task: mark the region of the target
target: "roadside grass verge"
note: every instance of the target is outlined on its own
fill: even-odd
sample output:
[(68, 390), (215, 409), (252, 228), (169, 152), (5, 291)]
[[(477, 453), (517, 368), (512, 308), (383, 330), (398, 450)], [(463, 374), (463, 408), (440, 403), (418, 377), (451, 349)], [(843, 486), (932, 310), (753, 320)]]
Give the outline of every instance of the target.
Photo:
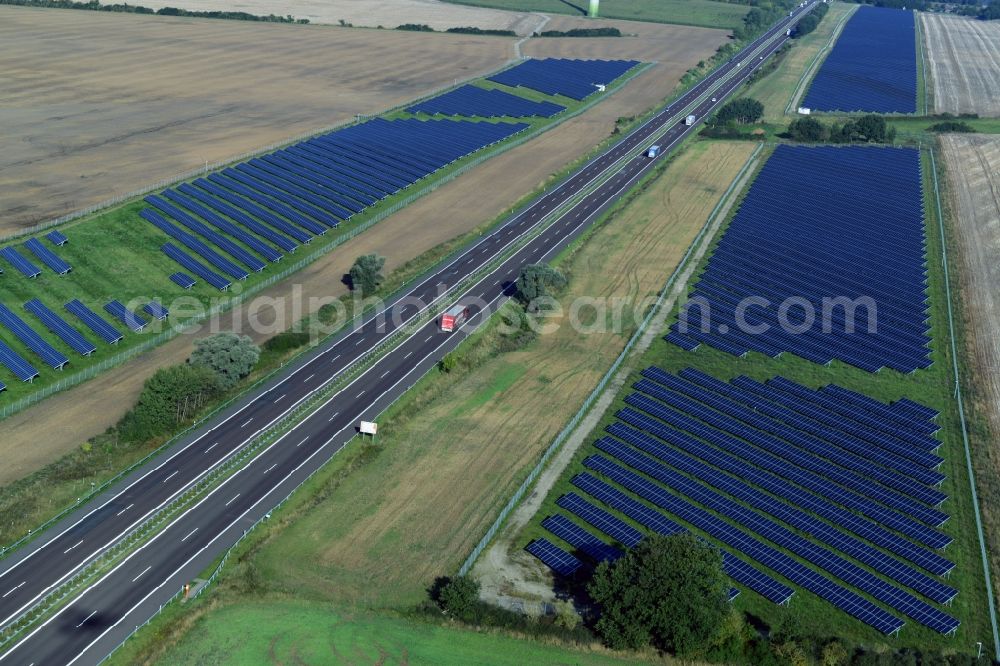
[[(929, 369), (908, 375), (886, 370), (874, 375), (836, 361), (826, 368), (786, 354), (780, 360), (753, 353), (742, 359), (704, 346), (690, 353), (659, 339), (633, 367), (637, 368), (543, 503), (535, 518), (512, 543), (512, 550), (520, 549), (533, 539), (543, 535), (559, 544), (559, 540), (538, 525), (545, 516), (560, 511), (554, 500), (575, 487), (568, 481), (584, 468), (581, 460), (596, 451), (592, 444), (621, 407), (641, 369), (652, 364), (672, 372), (691, 366), (724, 380), (743, 374), (762, 381), (778, 374), (814, 388), (831, 382), (885, 401), (908, 397), (941, 410), (939, 421), (943, 427), (942, 469), (948, 476), (941, 488), (950, 496), (944, 507), (951, 517), (943, 529), (955, 538), (945, 554), (958, 565), (947, 582), (960, 590), (952, 606), (945, 609), (963, 621), (957, 638), (943, 637), (909, 619), (898, 638), (888, 639), (808, 592), (798, 591), (791, 603), (800, 624), (811, 638), (840, 637), (847, 642), (882, 649), (905, 647), (975, 653), (975, 641), (989, 642), (990, 631), (986, 612), (986, 598), (956, 404), (952, 396), (954, 387), (952, 377), (938, 222), (933, 202), (933, 184), (929, 161), (924, 154), (924, 188), (928, 254), (934, 365)], [(788, 612), (747, 591), (734, 601), (736, 607), (772, 625)], [(696, 276), (712, 254), (708, 252), (700, 265)], [(537, 565), (541, 577), (548, 577), (543, 567)], [(676, 320), (676, 310), (667, 322)]]
[[(749, 10), (747, 6), (709, 0), (604, 0), (600, 5), (600, 18), (632, 20), (727, 29), (734, 29), (742, 25), (742, 20)], [(586, 16), (588, 3), (584, 0), (573, 2), (558, 0), (445, 0), (452, 3), (517, 11), (531, 11), (578, 16)]]
[[(495, 632), (473, 631), (443, 622), (437, 624), (384, 613), (379, 614), (289, 599), (240, 604), (224, 605), (195, 621), (183, 641), (168, 651), (162, 662), (179, 666), (212, 663), (253, 666), (263, 663), (348, 663), (466, 665), (520, 666), (524, 664), (569, 663), (585, 666), (624, 665), (636, 661), (597, 650), (569, 649), (565, 646), (520, 639)], [(115, 664), (150, 663), (130, 658), (128, 645), (108, 663)]]

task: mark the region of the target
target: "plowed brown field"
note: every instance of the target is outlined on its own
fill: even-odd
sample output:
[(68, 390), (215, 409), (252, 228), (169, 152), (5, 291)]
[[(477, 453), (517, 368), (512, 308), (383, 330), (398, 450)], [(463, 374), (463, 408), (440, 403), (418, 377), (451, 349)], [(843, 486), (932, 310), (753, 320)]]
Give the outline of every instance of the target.
[(462, 79), (492, 71), (508, 61), (513, 40), (497, 38), (166, 17), (0, 6), (0, 193), (0, 234), (86, 207), (150, 184), (284, 139), (395, 106)]
[(1000, 22), (989, 22), (954, 16), (920, 13), (925, 37), (929, 85), (933, 98), (934, 112), (977, 113), (983, 116), (1000, 116)]

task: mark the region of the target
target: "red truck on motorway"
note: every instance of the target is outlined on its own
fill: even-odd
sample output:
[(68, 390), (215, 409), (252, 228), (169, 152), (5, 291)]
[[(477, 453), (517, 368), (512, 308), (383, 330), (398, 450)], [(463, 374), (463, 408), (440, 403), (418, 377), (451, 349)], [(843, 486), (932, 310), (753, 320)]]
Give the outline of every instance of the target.
[(442, 332), (451, 332), (465, 321), (469, 315), (469, 310), (467, 306), (461, 305), (456, 305), (441, 315), (440, 324)]

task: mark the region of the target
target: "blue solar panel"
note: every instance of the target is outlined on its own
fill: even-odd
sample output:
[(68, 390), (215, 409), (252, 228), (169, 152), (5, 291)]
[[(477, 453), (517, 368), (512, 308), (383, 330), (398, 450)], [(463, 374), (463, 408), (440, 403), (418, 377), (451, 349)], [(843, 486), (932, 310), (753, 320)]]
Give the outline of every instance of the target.
[[(388, 120), (379, 118), (324, 134), (171, 189), (145, 199), (154, 207), (140, 211), (141, 215), (211, 265), (211, 269), (170, 242), (160, 248), (186, 270), (222, 290), (230, 284), (216, 270), (238, 280), (247, 278), (247, 271), (206, 244), (210, 242), (251, 270), (260, 271), (266, 265), (256, 255), (275, 262), (282, 256), (267, 241), (288, 252), (397, 191), (470, 154), (508, 138), (529, 127), (528, 123), (406, 119)], [(165, 215), (183, 225), (188, 232), (169, 221)], [(187, 281), (180, 277), (174, 281), (183, 286)]]
[(817, 73), (802, 103), (803, 106), (826, 111), (863, 111), (881, 113), (916, 113), (917, 79), (914, 12), (890, 8), (861, 7), (847, 23), (832, 50)]
[[(237, 264), (214, 250), (198, 238), (166, 220), (152, 209), (143, 209), (139, 214), (171, 237), (176, 239), (208, 261), (211, 265), (234, 278), (242, 280), (248, 277), (247, 271)], [(263, 262), (259, 262), (262, 267)], [(256, 271), (256, 267), (251, 267)]]
[(566, 107), (549, 102), (537, 102), (496, 89), (489, 90), (471, 85), (465, 85), (446, 93), (419, 103), (406, 109), (411, 113), (418, 113), (489, 117), (497, 117), (501, 116), (516, 117), (537, 116), (550, 117), (564, 111)]
[(832, 603), (848, 613), (885, 634), (893, 633), (903, 626), (903, 621), (847, 588), (836, 583), (789, 556), (691, 503), (668, 492), (662, 487), (599, 456), (590, 456), (583, 462), (586, 466), (599, 472), (661, 508), (680, 517), (710, 535), (738, 548), (744, 553)]
[[(283, 255), (253, 235), (245, 231), (239, 226), (221, 217), (192, 199), (173, 190), (164, 190), (163, 195), (172, 202), (191, 211), (223, 232), (236, 239), (267, 260), (271, 262), (279, 261)], [(216, 239), (229, 246), (226, 238), (209, 229), (207, 238), (220, 247), (224, 247)], [(199, 233), (208, 228), (199, 224), (191, 228)], [(185, 219), (196, 222), (193, 218), (185, 213)], [(242, 256), (229, 252), (238, 258)]]
[(0, 340), (0, 362), (22, 381), (30, 381), (39, 375), (37, 370), (19, 354), (12, 349), (4, 342)]
[(37, 299), (32, 299), (24, 304), (25, 309), (37, 316), (48, 329), (79, 354), (86, 356), (96, 351), (96, 346), (88, 340), (79, 332)]
[(622, 551), (606, 543), (561, 514), (555, 514), (542, 521), (542, 526), (556, 536), (597, 562), (607, 560), (614, 561), (622, 556)]
[[(648, 442), (633, 442), (629, 437), (629, 443), (635, 443), (672, 467), (724, 492), (753, 508), (777, 518), (818, 540), (849, 555), (878, 572), (882, 573), (939, 603), (948, 603), (958, 594), (956, 590), (856, 539), (794, 507), (788, 503), (793, 497), (775, 498), (732, 476), (718, 472), (707, 464), (669, 447), (652, 445)], [(660, 470), (661, 466), (621, 442), (608, 438), (603, 438), (594, 444), (600, 449), (634, 468), (669, 484), (673, 477)]]
[(128, 310), (124, 304), (117, 300), (113, 300), (104, 305), (104, 310), (117, 319), (131, 330), (135, 332), (139, 332), (146, 326), (147, 322), (138, 315)]
[(33, 264), (19, 253), (15, 248), (9, 246), (0, 249), (0, 255), (24, 275), (30, 278), (34, 278), (40, 275), (41, 271)]
[(124, 336), (108, 322), (91, 310), (79, 300), (75, 299), (64, 305), (65, 309), (79, 319), (93, 332), (107, 343), (114, 344), (122, 340)]
[(225, 290), (231, 285), (231, 281), (219, 275), (192, 257), (176, 246), (170, 243), (167, 243), (161, 246), (161, 251), (169, 257), (177, 262), (184, 268), (194, 273), (203, 279), (209, 284), (221, 290)]
[[(781, 457), (751, 446), (741, 439), (764, 441), (750, 429), (745, 429), (743, 438), (738, 439), (672, 410), (667, 409), (652, 400), (632, 393), (625, 401), (662, 421), (657, 422), (641, 414), (628, 409), (620, 410), (617, 415), (627, 423), (661, 437), (669, 437), (670, 428), (665, 427), (663, 420), (722, 449), (807, 488), (849, 509), (855, 510), (868, 517), (935, 548), (943, 547), (952, 541), (951, 537), (855, 492), (854, 487), (861, 486), (880, 499), (890, 501), (892, 496), (854, 476), (845, 473), (833, 466), (815, 463), (807, 456), (797, 455), (793, 448), (785, 448)], [(810, 467), (819, 470), (822, 474), (811, 471)]]
[[(697, 401), (764, 432), (777, 437), (850, 470), (859, 473), (927, 504), (938, 505), (948, 496), (933, 486), (945, 479), (940, 472), (930, 471), (894, 454), (873, 450), (868, 446), (854, 446), (854, 439), (839, 436), (832, 430), (820, 427), (809, 419), (756, 398), (742, 394), (737, 389), (693, 369), (683, 370), (679, 378), (654, 367), (643, 370), (643, 375), (663, 387)], [(649, 395), (669, 398), (674, 393), (657, 391)]]
[(188, 275), (182, 272), (176, 272), (170, 275), (170, 280), (185, 289), (190, 289), (197, 283), (194, 279)]
[(151, 301), (143, 306), (143, 311), (145, 312), (157, 320), (162, 320), (168, 317), (169, 313), (167, 309), (162, 306), (159, 302)]
[(69, 362), (67, 357), (55, 349), (17, 315), (6, 306), (0, 303), (0, 325), (4, 326), (33, 352), (54, 369), (60, 369)]
[[(682, 527), (659, 512), (645, 505), (617, 489), (588, 474), (579, 474), (572, 479), (574, 485), (657, 534), (671, 535), (686, 532)], [(756, 591), (767, 599), (779, 604), (787, 602), (794, 593), (791, 589), (725, 551), (722, 551), (724, 571), (735, 580)], [(589, 514), (594, 514), (590, 509), (584, 509)]]
[(68, 242), (68, 238), (61, 232), (57, 230), (53, 230), (45, 235), (45, 238), (49, 240), (52, 244), (56, 246), (60, 246), (64, 245)]
[[(755, 533), (861, 590), (921, 623), (943, 634), (949, 633), (957, 628), (959, 621), (906, 591), (887, 582), (830, 550), (814, 543), (776, 522), (708, 488), (703, 484), (653, 461), (647, 457), (630, 450), (624, 456), (631, 467), (646, 474)], [(585, 463), (631, 488), (637, 488), (650, 500), (659, 503), (662, 497), (675, 498), (658, 486), (600, 456), (592, 456)], [(664, 499), (662, 504), (674, 504), (674, 499)]]
[(637, 65), (639, 61), (629, 60), (581, 60), (549, 58), (547, 59), (530, 59), (516, 66), (489, 77), (488, 80), (511, 86), (521, 86), (551, 95), (563, 95), (577, 100), (581, 100), (598, 91), (598, 85), (605, 85), (613, 81)]
[(37, 258), (44, 264), (56, 273), (60, 275), (68, 273), (72, 270), (70, 265), (59, 257), (51, 250), (45, 246), (37, 238), (31, 238), (26, 241), (24, 245)]
[[(892, 148), (779, 146), (764, 166), (712, 254), (668, 340), (690, 350), (700, 342), (739, 356), (753, 351), (775, 356), (786, 351), (822, 365), (837, 360), (874, 372), (884, 367), (907, 373), (930, 365), (925, 237), (919, 150)], [(801, 178), (804, 173), (823, 173), (823, 178)]]
[(525, 549), (539, 559), (559, 575), (568, 576), (576, 572), (583, 564), (579, 559), (559, 548), (543, 537), (533, 540)]
[(576, 493), (570, 492), (560, 497), (556, 502), (559, 506), (577, 515), (591, 525), (608, 535), (624, 546), (630, 548), (638, 544), (643, 538), (642, 533), (614, 515), (588, 502)]

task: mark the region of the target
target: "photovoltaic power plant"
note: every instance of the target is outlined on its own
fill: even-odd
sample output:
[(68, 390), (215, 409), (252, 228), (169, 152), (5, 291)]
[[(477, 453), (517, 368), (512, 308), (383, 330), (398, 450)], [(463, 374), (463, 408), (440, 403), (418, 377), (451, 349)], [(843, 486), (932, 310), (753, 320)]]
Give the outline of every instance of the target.
[(467, 155), (512, 136), (528, 127), (527, 123), (499, 123), (450, 120), (387, 120), (379, 118), (312, 138), (199, 179), (145, 198), (151, 206), (139, 214), (175, 241), (163, 244), (161, 250), (184, 269), (169, 278), (186, 289), (194, 285), (190, 273), (219, 290), (227, 289), (233, 279), (242, 280), (309, 241), (387, 197)]
[(563, 561), (555, 549), (592, 564), (615, 556), (618, 549), (635, 546), (646, 532), (670, 534), (689, 529), (722, 549), (724, 570), (737, 582), (780, 604), (788, 600), (795, 584), (885, 634), (897, 632), (908, 618), (944, 635), (955, 631), (960, 622), (940, 607), (954, 600), (958, 591), (942, 579), (955, 565), (938, 551), (952, 540), (939, 529), (948, 516), (938, 508), (947, 497), (936, 487), (944, 477), (935, 470), (941, 459), (927, 453), (935, 449), (936, 411), (904, 399), (889, 405), (834, 385), (814, 390), (779, 377), (760, 383), (741, 376), (728, 383), (690, 368), (675, 375), (653, 366), (644, 370), (617, 415), (571, 482), (580, 491), (567, 493), (555, 502), (568, 513), (548, 516), (541, 525), (553, 535), (544, 550), (528, 548), (554, 569)]
[(926, 254), (920, 157), (917, 149), (858, 147), (802, 147), (779, 145), (761, 171), (717, 245), (678, 319), (665, 339), (690, 350), (704, 344), (741, 356), (753, 350), (774, 357), (787, 352), (824, 365), (836, 359), (874, 373), (884, 367), (907, 373), (930, 366)]
[(410, 107), (406, 110), (411, 113), (418, 113), (488, 117), (526, 117), (531, 116), (550, 117), (564, 111), (566, 107), (550, 102), (529, 100), (500, 90), (486, 89), (471, 85), (466, 85)]
[(488, 80), (513, 87), (523, 87), (551, 95), (561, 95), (577, 100), (581, 100), (598, 91), (598, 85), (607, 85), (641, 62), (633, 60), (590, 60), (549, 58), (547, 59), (530, 59), (516, 66), (488, 77)]
[(917, 78), (914, 13), (906, 10), (861, 6), (851, 18), (818, 72), (802, 102), (802, 106), (824, 111), (861, 111), (879, 113), (915, 113), (917, 101)]

